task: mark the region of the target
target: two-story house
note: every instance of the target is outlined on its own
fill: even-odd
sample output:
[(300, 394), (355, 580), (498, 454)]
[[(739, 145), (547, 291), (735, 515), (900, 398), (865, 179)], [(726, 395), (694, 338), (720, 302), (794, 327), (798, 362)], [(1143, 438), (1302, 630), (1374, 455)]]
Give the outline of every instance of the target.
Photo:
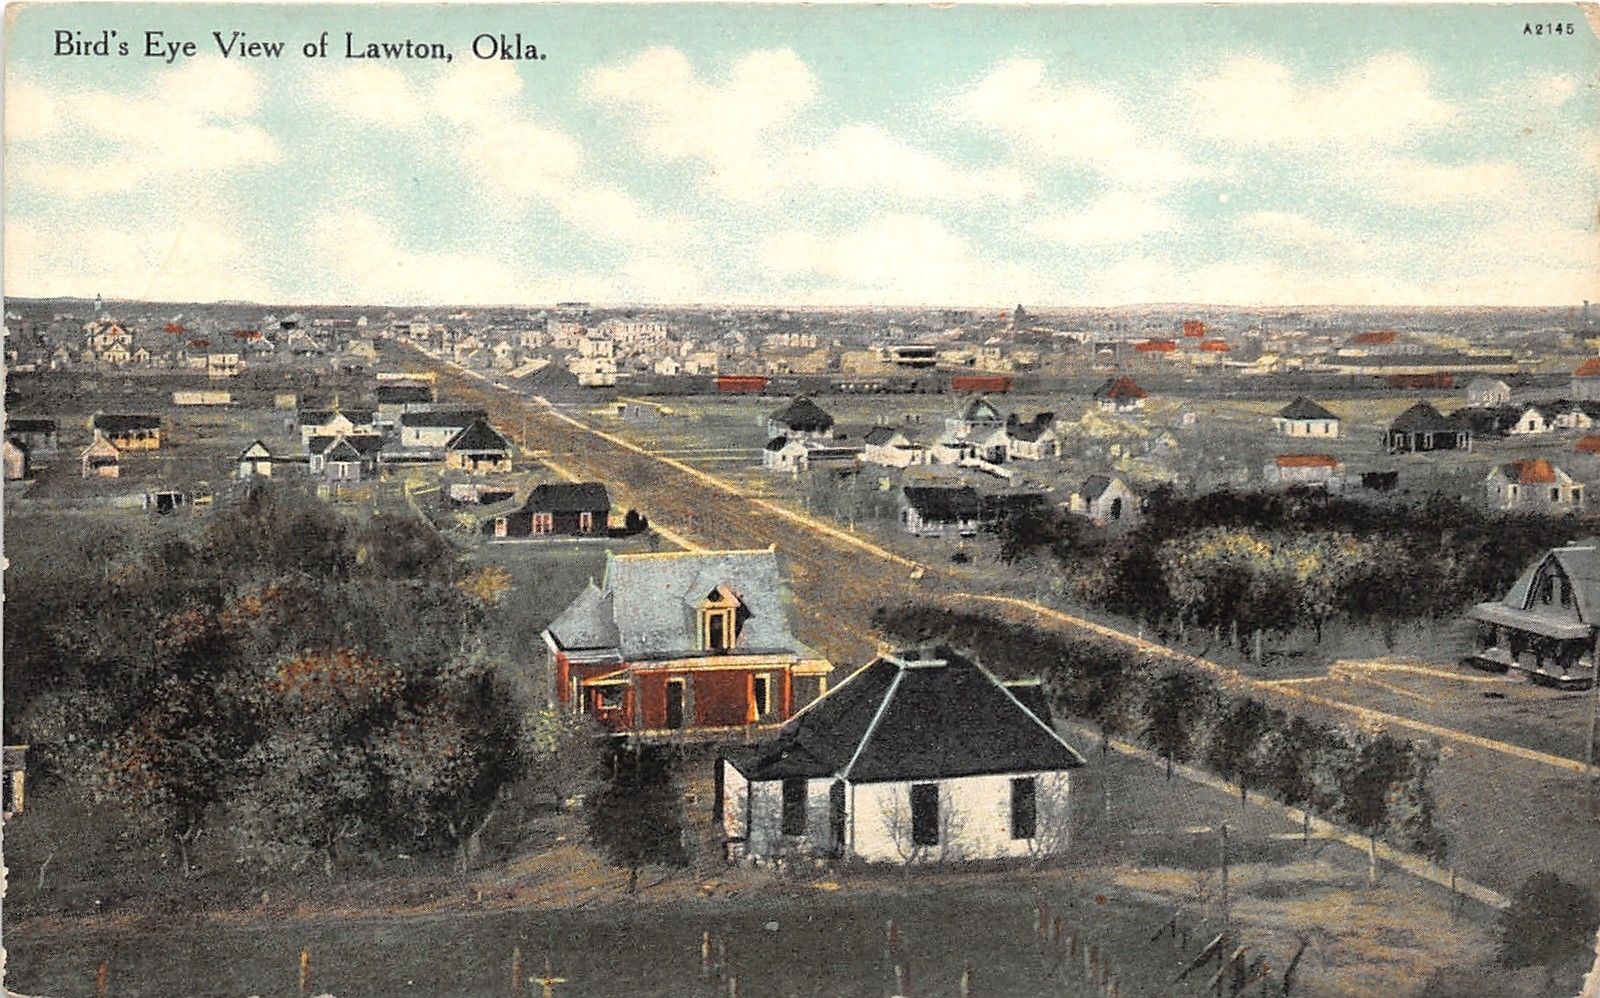
[(621, 555), (608, 553), (600, 584), (591, 583), (542, 633), (553, 662), (554, 692), (561, 703), (591, 716), (610, 731), (656, 738), (682, 733), (729, 734), (783, 722), (824, 692), (832, 664), (797, 640), (791, 630), (789, 596), (774, 548)]

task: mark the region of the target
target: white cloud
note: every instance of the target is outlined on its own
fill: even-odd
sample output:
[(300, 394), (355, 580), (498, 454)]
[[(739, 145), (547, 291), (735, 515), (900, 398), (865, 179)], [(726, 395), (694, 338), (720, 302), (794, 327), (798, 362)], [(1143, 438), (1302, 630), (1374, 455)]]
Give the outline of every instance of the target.
[(1457, 118), (1457, 109), (1434, 95), (1427, 68), (1410, 56), (1391, 54), (1370, 58), (1325, 86), (1298, 81), (1283, 64), (1255, 56), (1237, 56), (1226, 61), (1215, 74), (1189, 87), (1190, 127), (1199, 134), (1248, 146), (1393, 145), (1409, 142), (1419, 134), (1439, 130)]
[(1348, 182), (1356, 184), (1375, 198), (1401, 205), (1423, 207), (1447, 204), (1476, 205), (1481, 207), (1513, 210), (1537, 195), (1531, 191), (1529, 180), (1519, 167), (1509, 162), (1492, 160), (1454, 164), (1443, 164), (1416, 157), (1400, 156), (1374, 156), (1368, 159), (1345, 161), (1337, 171)]
[(934, 220), (920, 215), (890, 214), (850, 229), (823, 233), (800, 230), (784, 232), (767, 238), (760, 247), (759, 260), (775, 276), (792, 280), (797, 288), (790, 297), (797, 301), (932, 304), (1003, 303), (1037, 290), (1026, 273), (1017, 265), (984, 259), (965, 239)]
[(1033, 184), (1013, 167), (967, 168), (901, 140), (880, 125), (856, 122), (831, 127), (806, 116), (818, 108), (818, 83), (807, 65), (790, 49), (755, 50), (743, 56), (721, 79), (705, 79), (678, 49), (656, 48), (590, 72), (583, 92), (600, 104), (627, 113), (636, 143), (646, 155), (667, 162), (691, 161), (703, 166), (702, 182), (722, 200), (755, 205), (778, 196), (811, 190), (879, 196), (918, 202), (1015, 202), (1033, 191)]
[(104, 294), (109, 297), (155, 300), (211, 300), (219, 297), (271, 299), (271, 290), (255, 264), (257, 256), (244, 238), (217, 221), (227, 213), (195, 209), (181, 220), (139, 225), (93, 223), (81, 225), (44, 221), (8, 219), (5, 228), (5, 292), (9, 295), (39, 296)]
[(18, 180), (60, 196), (79, 197), (184, 183), (197, 177), (274, 164), (282, 157), (275, 137), (251, 120), (261, 104), (262, 85), (256, 72), (243, 64), (205, 57), (164, 72), (146, 93), (131, 95), (99, 90), (55, 89), (26, 78), (8, 82), (6, 103), (8, 168)]
[(1061, 245), (1082, 246), (1133, 243), (1152, 235), (1175, 230), (1179, 224), (1179, 217), (1168, 208), (1143, 196), (1115, 189), (1074, 211), (1043, 215), (1029, 222), (1025, 231), (1038, 238)]
[(1058, 85), (1049, 80), (1044, 62), (1034, 59), (1010, 59), (999, 64), (949, 103), (948, 111), (956, 120), (993, 132), (1033, 159), (1094, 169), (1114, 182), (1134, 187), (1168, 187), (1194, 180), (1209, 172), (1178, 151), (1154, 139), (1153, 128), (1109, 92), (1083, 84)]

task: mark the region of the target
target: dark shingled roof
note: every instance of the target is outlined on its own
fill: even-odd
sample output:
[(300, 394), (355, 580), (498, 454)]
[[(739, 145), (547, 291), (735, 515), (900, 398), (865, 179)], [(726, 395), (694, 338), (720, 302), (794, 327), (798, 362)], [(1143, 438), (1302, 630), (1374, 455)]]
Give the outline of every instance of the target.
[(1455, 420), (1445, 417), (1430, 403), (1424, 400), (1416, 403), (1397, 416), (1391, 425), (1391, 431), (1403, 432), (1455, 431), (1459, 428)]
[(5, 429), (11, 432), (26, 433), (54, 433), (57, 429), (55, 421), (49, 418), (27, 417), (7, 417), (5, 424)]
[(892, 439), (898, 431), (892, 427), (882, 426), (875, 426), (864, 435), (864, 442), (871, 445), (883, 445)]
[(327, 454), (341, 441), (346, 442), (355, 453), (365, 456), (377, 455), (381, 450), (384, 442), (381, 436), (374, 434), (357, 434), (352, 436), (334, 435), (314, 435), (307, 440), (306, 449), (308, 454)]
[(565, 483), (541, 484), (531, 490), (523, 507), (527, 512), (569, 513), (574, 512), (608, 512), (611, 505), (607, 488), (601, 483), (585, 482), (581, 483)]
[(1308, 397), (1300, 396), (1280, 410), (1277, 415), (1281, 418), (1292, 420), (1338, 420), (1337, 416), (1327, 409)]
[(434, 392), (430, 387), (421, 385), (395, 384), (378, 385), (374, 392), (377, 403), (384, 404), (429, 403), (434, 402)]
[(903, 491), (907, 504), (916, 511), (923, 520), (948, 523), (979, 518), (981, 511), (981, 501), (976, 491), (968, 486), (953, 487), (945, 486), (905, 486)]
[(769, 420), (794, 430), (804, 432), (820, 432), (828, 430), (833, 426), (834, 418), (806, 397), (802, 396), (797, 398), (787, 406), (771, 415)]
[(446, 451), (511, 451), (511, 441), (496, 430), (483, 419), (478, 419), (463, 429), (446, 444)]
[[(1061, 770), (1083, 766), (1084, 758), (1065, 742), (1009, 688), (974, 662), (944, 647), (924, 657), (912, 652), (904, 657), (881, 656), (793, 718), (773, 741), (727, 756), (751, 780), (773, 780), (791, 776), (822, 778), (831, 776), (862, 783), (952, 778), (964, 776)], [(1023, 692), (1037, 703), (1043, 693)]]
[(402, 427), (422, 427), (433, 428), (466, 427), (476, 420), (487, 418), (487, 411), (480, 409), (469, 410), (445, 410), (417, 411), (402, 413), (399, 422)]
[(114, 433), (138, 430), (151, 430), (160, 428), (161, 422), (159, 415), (149, 414), (101, 414), (94, 415), (93, 425), (96, 429)]
[(788, 437), (779, 435), (770, 439), (764, 447), (765, 451), (776, 452), (781, 450), (788, 444)]
[(1108, 476), (1096, 474), (1088, 477), (1079, 491), (1080, 495), (1087, 501), (1093, 501), (1099, 498), (1110, 486), (1112, 479)]

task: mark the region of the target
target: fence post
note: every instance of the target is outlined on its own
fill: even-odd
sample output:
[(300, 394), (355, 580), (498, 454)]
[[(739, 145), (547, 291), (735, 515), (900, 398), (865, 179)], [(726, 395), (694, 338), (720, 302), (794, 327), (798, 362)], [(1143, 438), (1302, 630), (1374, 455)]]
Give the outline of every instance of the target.
[(960, 998), (972, 998), (972, 967), (970, 961), (964, 964), (963, 972), (960, 981)]
[(309, 950), (304, 948), (300, 951), (299, 960), (298, 991), (300, 998), (307, 998), (311, 983), (311, 958)]
[(896, 977), (896, 992), (902, 998), (911, 998), (912, 994), (911, 975), (908, 961), (904, 963), (896, 963), (895, 967)]
[(513, 998), (522, 998), (523, 992), (523, 956), (519, 946), (513, 948), (512, 961), (512, 992)]
[(898, 953), (898, 928), (896, 920), (892, 917), (887, 921), (886, 932), (886, 957), (893, 961)]
[(96, 998), (104, 998), (108, 994), (109, 980), (109, 961), (101, 960), (98, 965), (96, 977), (96, 985), (95, 990)]
[(702, 977), (709, 977), (712, 969), (712, 938), (709, 930), (703, 932), (701, 944), (701, 965)]

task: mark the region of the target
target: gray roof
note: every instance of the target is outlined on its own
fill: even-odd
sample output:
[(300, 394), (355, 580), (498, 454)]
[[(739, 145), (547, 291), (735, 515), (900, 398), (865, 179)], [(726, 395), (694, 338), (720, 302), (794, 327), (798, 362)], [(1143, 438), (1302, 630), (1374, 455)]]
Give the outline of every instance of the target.
[(446, 445), (447, 451), (479, 451), (510, 452), (512, 445), (509, 439), (491, 426), (485, 419), (477, 419), (454, 436)]
[(1287, 405), (1277, 413), (1278, 417), (1291, 420), (1339, 420), (1336, 415), (1307, 396), (1300, 396)]
[(794, 637), (790, 629), (788, 595), (781, 577), (776, 552), (772, 549), (625, 555), (607, 554), (606, 570), (596, 596), (586, 591), (549, 628), (561, 647), (581, 647), (568, 642), (608, 638), (613, 644), (582, 646), (592, 648), (615, 648), (625, 660), (647, 660), (673, 657), (686, 653), (699, 653), (698, 605), (724, 585), (742, 604), (735, 650), (743, 652), (786, 652), (810, 656), (811, 652)]
[(1110, 487), (1112, 480), (1109, 476), (1096, 474), (1088, 477), (1078, 493), (1087, 501), (1093, 501), (1097, 499)]
[(444, 410), (414, 411), (402, 413), (399, 420), (401, 427), (424, 427), (435, 428), (466, 427), (476, 420), (486, 418), (487, 411), (480, 409), (468, 410)]
[(945, 647), (929, 652), (880, 657), (793, 718), (773, 741), (727, 756), (751, 780), (772, 780), (790, 776), (837, 777), (857, 782), (921, 780), (977, 775), (1050, 771), (1081, 767), (1085, 760), (999, 680), (975, 662)]
[(1002, 417), (998, 409), (983, 396), (979, 396), (971, 401), (962, 409), (960, 417), (964, 422), (994, 422), (1001, 421)]
[(1423, 432), (1454, 431), (1460, 428), (1455, 420), (1445, 417), (1430, 403), (1424, 400), (1416, 403), (1397, 416), (1391, 425), (1391, 432)]
[(822, 432), (832, 427), (835, 418), (805, 396), (801, 396), (782, 409), (775, 412), (769, 417), (770, 421), (793, 430), (804, 432)]
[(609, 512), (611, 503), (605, 484), (593, 482), (576, 483), (552, 483), (540, 484), (531, 490), (522, 508), (531, 512)]
[[(1549, 551), (1537, 559), (1523, 572), (1501, 600), (1477, 604), (1468, 614), (1472, 618), (1531, 631), (1562, 639), (1585, 638), (1592, 634), (1600, 609), (1600, 540), (1588, 538)], [(1571, 583), (1577, 622), (1573, 622), (1566, 607), (1544, 607), (1536, 601), (1535, 582), (1544, 566), (1552, 560)]]
[(592, 580), (569, 606), (548, 626), (548, 630), (563, 650), (615, 650), (619, 644), (618, 632), (612, 612), (612, 597), (598, 588)]
[(882, 445), (894, 438), (899, 431), (894, 428), (886, 426), (875, 426), (864, 435), (864, 442), (871, 445)]

